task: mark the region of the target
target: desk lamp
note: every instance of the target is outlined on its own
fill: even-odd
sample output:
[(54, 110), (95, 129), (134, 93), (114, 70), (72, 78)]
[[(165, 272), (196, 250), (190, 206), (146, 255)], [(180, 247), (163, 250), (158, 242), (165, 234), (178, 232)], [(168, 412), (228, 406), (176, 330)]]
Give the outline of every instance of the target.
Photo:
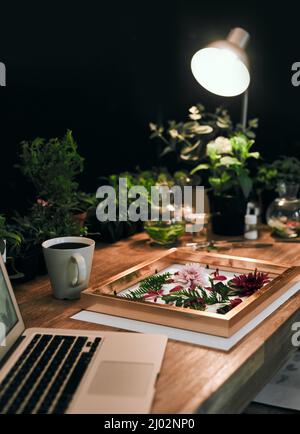
[(197, 81), (207, 90), (215, 94), (226, 97), (233, 97), (244, 93), (242, 113), (242, 125), (246, 129), (248, 104), (248, 88), (250, 83), (249, 62), (245, 49), (251, 35), (242, 28), (233, 28), (230, 32), (226, 39), (217, 41), (212, 43), (205, 48), (199, 50), (193, 57), (191, 63), (192, 72)]

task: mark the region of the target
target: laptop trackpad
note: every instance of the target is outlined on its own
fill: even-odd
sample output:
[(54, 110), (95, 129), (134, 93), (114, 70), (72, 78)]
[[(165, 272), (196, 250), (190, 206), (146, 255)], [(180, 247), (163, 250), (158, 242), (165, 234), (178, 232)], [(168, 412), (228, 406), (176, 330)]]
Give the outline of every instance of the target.
[(128, 362), (103, 361), (100, 364), (92, 381), (88, 392), (93, 394), (110, 395), (134, 397), (141, 397), (145, 396), (148, 390), (148, 387), (152, 378), (154, 365), (153, 364)]

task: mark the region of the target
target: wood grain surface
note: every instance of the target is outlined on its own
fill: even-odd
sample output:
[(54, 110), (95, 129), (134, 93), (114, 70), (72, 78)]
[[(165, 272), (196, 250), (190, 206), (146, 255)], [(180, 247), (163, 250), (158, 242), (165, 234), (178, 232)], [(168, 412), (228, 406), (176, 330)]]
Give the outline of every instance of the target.
[[(292, 332), (291, 327), (294, 322), (299, 321), (300, 293), (294, 296), (228, 353), (174, 341), (169, 341), (152, 409), (152, 413), (232, 413), (241, 412), (284, 363), (295, 349), (291, 343)], [(86, 307), (84, 301), (57, 301), (52, 296), (48, 277), (44, 276), (26, 284), (15, 286), (15, 292), (27, 327), (53, 327), (73, 329), (100, 330), (115, 330), (111, 328), (69, 319), (73, 314)], [(131, 238), (112, 245), (99, 245), (95, 253), (90, 285), (96, 284), (97, 280), (107, 279), (143, 261), (156, 257), (163, 252), (163, 248), (151, 245), (146, 234), (138, 234)], [(271, 261), (275, 264), (300, 265), (300, 243), (286, 243), (272, 240), (267, 232), (263, 232), (260, 241), (273, 242), (273, 247), (258, 249), (233, 248), (223, 253)]]

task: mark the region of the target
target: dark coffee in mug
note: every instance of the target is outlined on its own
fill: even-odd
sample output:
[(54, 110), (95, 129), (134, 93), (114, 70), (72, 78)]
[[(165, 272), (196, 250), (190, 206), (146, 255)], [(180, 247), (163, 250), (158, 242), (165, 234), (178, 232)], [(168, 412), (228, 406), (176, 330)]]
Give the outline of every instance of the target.
[(67, 299), (70, 300), (79, 299), (81, 292), (88, 287), (92, 265), (95, 243), (92, 239), (81, 237), (59, 237), (45, 241), (42, 245), (45, 259), (50, 279), (54, 297), (61, 300)]
[(63, 243), (55, 244), (49, 247), (49, 249), (67, 250), (85, 248), (83, 247), (88, 247), (88, 245), (84, 243), (79, 243), (65, 242)]

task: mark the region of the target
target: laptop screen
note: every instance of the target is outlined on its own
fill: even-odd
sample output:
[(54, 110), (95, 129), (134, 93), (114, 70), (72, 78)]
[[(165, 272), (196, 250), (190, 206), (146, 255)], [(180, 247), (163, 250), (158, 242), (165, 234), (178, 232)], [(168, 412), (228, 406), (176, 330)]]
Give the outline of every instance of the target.
[(18, 317), (12, 300), (2, 271), (0, 266), (0, 347), (6, 337), (18, 322)]

